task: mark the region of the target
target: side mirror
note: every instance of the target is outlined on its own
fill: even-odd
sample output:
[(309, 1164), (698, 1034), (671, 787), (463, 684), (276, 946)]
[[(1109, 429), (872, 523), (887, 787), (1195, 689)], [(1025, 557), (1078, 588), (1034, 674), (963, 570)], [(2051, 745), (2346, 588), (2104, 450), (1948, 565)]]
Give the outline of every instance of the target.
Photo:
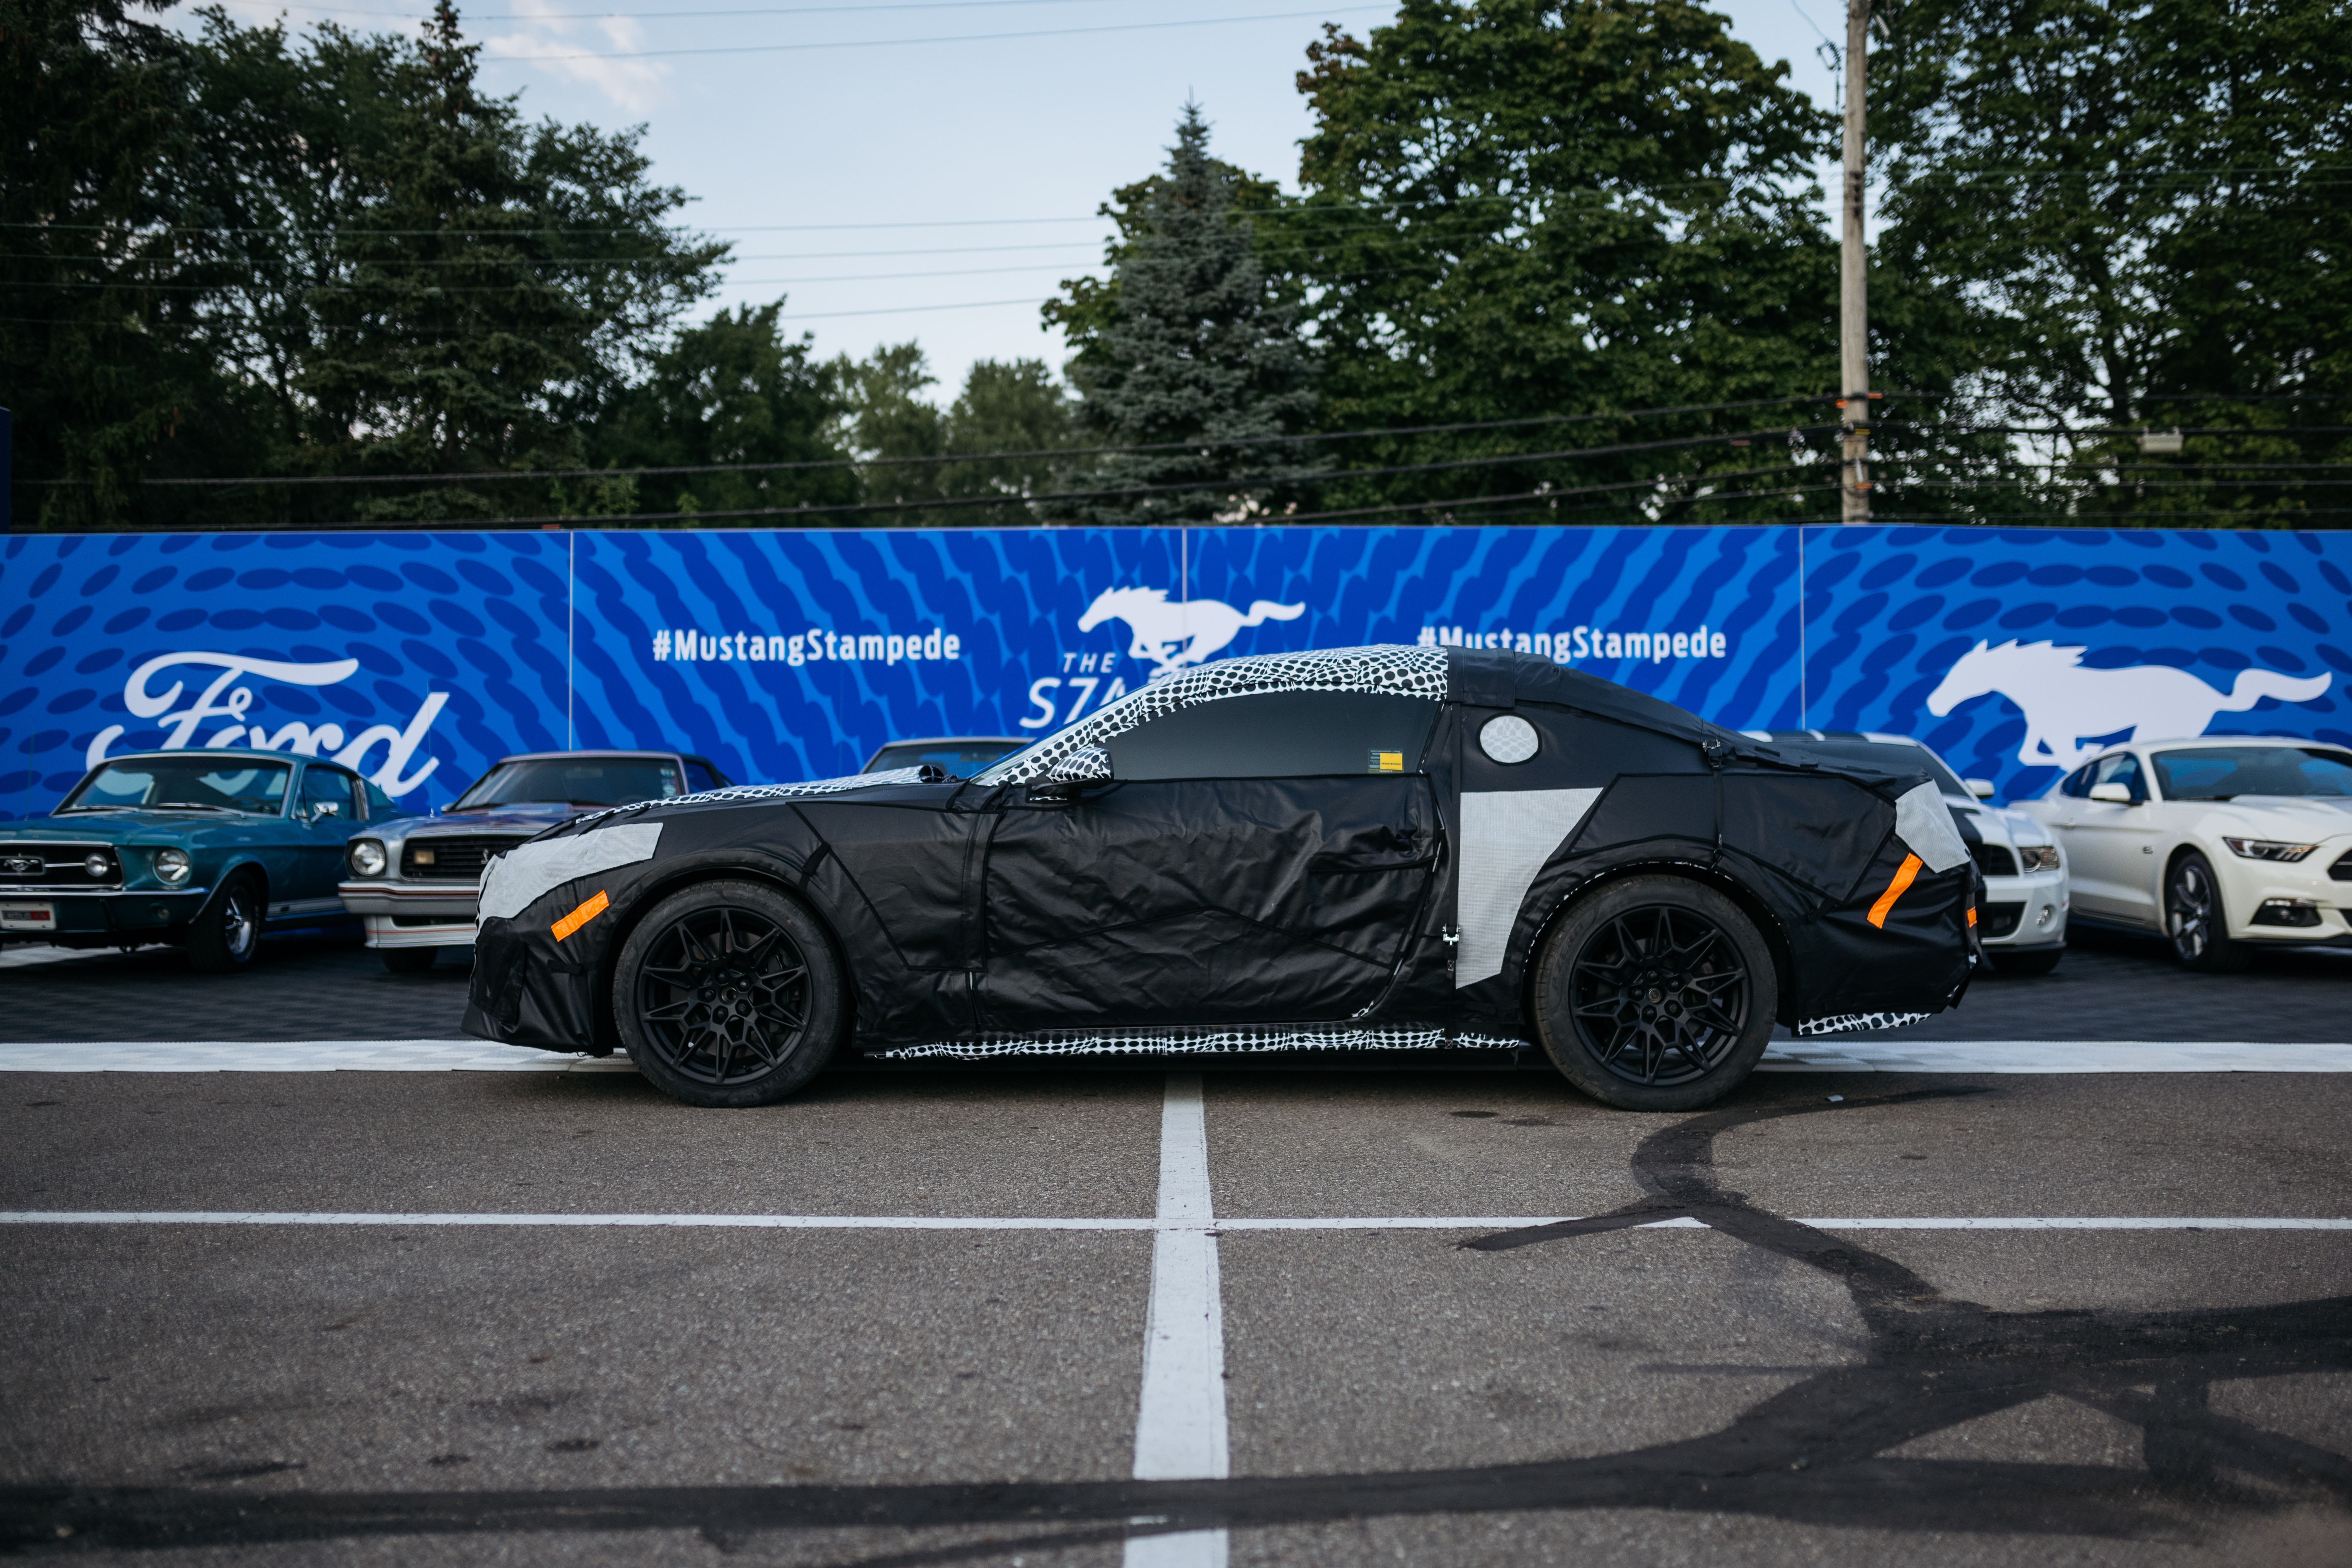
[(1992, 780), (1981, 778), (1969, 778), (1962, 781), (1965, 788), (1971, 796), (1979, 799), (1990, 799), (1996, 794), (1996, 786)]
[(2120, 784), (2107, 783), (2092, 785), (2087, 797), (2094, 801), (2127, 805), (2134, 804), (2131, 792), (2127, 786)]
[(1056, 761), (1049, 769), (1045, 779), (1033, 783), (1027, 790), (1028, 799), (1043, 801), (1074, 801), (1090, 790), (1114, 782), (1108, 752), (1097, 746), (1080, 746)]

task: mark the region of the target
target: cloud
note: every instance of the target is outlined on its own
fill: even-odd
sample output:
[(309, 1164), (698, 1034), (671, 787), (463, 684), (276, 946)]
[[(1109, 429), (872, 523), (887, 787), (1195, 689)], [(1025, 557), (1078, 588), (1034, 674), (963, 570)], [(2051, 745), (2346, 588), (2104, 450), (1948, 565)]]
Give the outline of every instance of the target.
[[(492, 58), (510, 59), (530, 57), (599, 56), (643, 49), (645, 33), (637, 19), (629, 16), (582, 17), (564, 14), (544, 0), (514, 0), (513, 12), (529, 18), (512, 32), (483, 37), (484, 53)], [(620, 107), (633, 113), (646, 112), (662, 98), (669, 68), (643, 59), (600, 58), (542, 58), (527, 59), (529, 65), (595, 88)]]

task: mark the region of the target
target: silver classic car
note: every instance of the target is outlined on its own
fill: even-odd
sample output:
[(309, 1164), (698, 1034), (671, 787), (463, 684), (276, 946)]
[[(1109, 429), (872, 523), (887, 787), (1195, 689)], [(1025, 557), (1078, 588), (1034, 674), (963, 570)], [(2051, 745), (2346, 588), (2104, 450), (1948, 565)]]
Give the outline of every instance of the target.
[(393, 831), (363, 833), (351, 838), (344, 856), (349, 878), (339, 885), (342, 908), (363, 921), (366, 942), (396, 973), (430, 969), (441, 949), (474, 943), (478, 883), (487, 862), (549, 827), (591, 810), (654, 802), (728, 787), (730, 782), (705, 757), (671, 752), (600, 751), (524, 753), (502, 758), (438, 816), (401, 821)]

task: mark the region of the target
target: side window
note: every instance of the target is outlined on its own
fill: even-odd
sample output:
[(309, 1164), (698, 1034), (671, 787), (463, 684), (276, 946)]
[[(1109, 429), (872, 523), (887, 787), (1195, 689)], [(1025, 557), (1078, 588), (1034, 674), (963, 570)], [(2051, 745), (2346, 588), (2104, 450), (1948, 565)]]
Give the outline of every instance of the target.
[(2074, 798), (2086, 798), (2093, 781), (2093, 765), (2086, 764), (2066, 777), (2062, 786), (2062, 795)]
[(1299, 691), (1255, 694), (1206, 702), (1162, 715), (1107, 742), (1115, 778), (1131, 780), (1299, 777), (1415, 772), (1441, 705), (1429, 700), (1380, 693)]
[(2148, 796), (2143, 771), (2137, 757), (2128, 752), (2100, 759), (2095, 765), (2094, 784), (2116, 784), (2124, 785), (2130, 791), (2131, 798), (2135, 803), (2145, 801)]
[(394, 802), (380, 787), (371, 781), (362, 781), (362, 784), (367, 807), (366, 814), (370, 820), (380, 820), (404, 815), (404, 809)]
[(355, 777), (334, 768), (313, 766), (306, 770), (301, 793), (301, 810), (316, 823), (331, 817), (347, 827), (362, 818)]
[(698, 793), (727, 787), (726, 782), (705, 759), (698, 757), (684, 758), (687, 780), (689, 793)]

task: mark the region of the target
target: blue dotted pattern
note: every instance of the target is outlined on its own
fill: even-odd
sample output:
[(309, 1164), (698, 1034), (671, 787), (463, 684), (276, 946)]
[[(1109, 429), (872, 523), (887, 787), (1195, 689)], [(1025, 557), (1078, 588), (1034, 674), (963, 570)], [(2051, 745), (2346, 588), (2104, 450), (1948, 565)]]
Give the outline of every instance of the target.
[[(1080, 632), (1078, 619), (1106, 589), (1164, 589), (1170, 599), (1274, 605), (1209, 657), (1394, 641), (1546, 638), (1586, 668), (1737, 727), (1871, 729), (1914, 734), (2013, 797), (2040, 792), (2056, 773), (2019, 760), (2028, 723), (2014, 697), (1989, 689), (1931, 713), (1928, 699), (1975, 645), (2051, 644), (2086, 671), (2168, 666), (2224, 694), (2250, 669), (2326, 689), (2305, 700), (2268, 696), (2212, 718), (2209, 733), (2286, 732), (2352, 745), (2342, 679), (2352, 674), (2352, 537), (2333, 534), (1873, 529), (1234, 529), (15, 537), (0, 548), (0, 812), (43, 813), (78, 779), (93, 736), (121, 724), (115, 752), (159, 742), (158, 721), (128, 711), (125, 680), (152, 658), (198, 651), (299, 664), (357, 661), (349, 677), (319, 687), (241, 676), (254, 723), (407, 727), (435, 691), (446, 698), (406, 769), (438, 763), (408, 803), (444, 804), (499, 753), (566, 745), (672, 746), (706, 752), (739, 781), (781, 782), (849, 773), (886, 739), (964, 733), (1043, 734), (1146, 680), (1164, 659), (1136, 657), (1124, 618)], [(953, 635), (958, 658), (810, 658), (845, 636), (943, 645)], [(1629, 656), (1629, 637), (1696, 638), (1708, 655)], [(151, 687), (202, 692), (217, 667), (164, 670)], [(702, 651), (773, 649), (784, 658), (679, 658), (682, 632)]]

